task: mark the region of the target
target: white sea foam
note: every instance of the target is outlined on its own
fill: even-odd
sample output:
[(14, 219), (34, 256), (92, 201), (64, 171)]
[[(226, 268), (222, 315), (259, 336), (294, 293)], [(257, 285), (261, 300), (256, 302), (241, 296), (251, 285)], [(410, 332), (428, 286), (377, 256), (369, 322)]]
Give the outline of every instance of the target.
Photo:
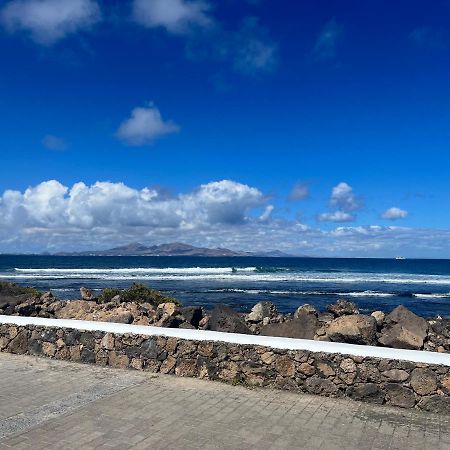
[[(279, 271), (272, 269), (265, 271), (256, 267), (188, 267), (182, 268), (168, 267), (166, 268), (66, 268), (17, 268), (12, 272), (4, 272), (0, 274), (0, 278), (35, 279), (87, 279), (110, 280), (133, 280), (137, 279), (153, 281), (180, 280), (190, 280), (240, 282), (273, 282), (278, 283), (288, 282), (322, 284), (361, 284), (366, 285), (370, 283), (384, 284), (443, 285), (450, 285), (450, 277), (441, 275), (376, 273), (342, 272), (328, 273), (330, 272), (298, 271)], [(388, 296), (388, 294), (367, 290), (364, 296)], [(346, 294), (352, 296), (360, 296), (361, 292), (354, 291)]]
[(428, 294), (414, 293), (413, 296), (417, 298), (429, 299), (438, 298), (450, 298), (450, 293), (438, 293)]

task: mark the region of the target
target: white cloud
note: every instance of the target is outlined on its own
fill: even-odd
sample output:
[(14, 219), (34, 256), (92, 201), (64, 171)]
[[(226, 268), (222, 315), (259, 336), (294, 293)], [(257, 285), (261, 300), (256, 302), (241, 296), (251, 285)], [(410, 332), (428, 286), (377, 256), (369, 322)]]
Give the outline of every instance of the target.
[[(148, 244), (179, 241), (201, 246), (228, 248), (247, 251), (263, 251), (277, 249), (288, 252), (317, 256), (371, 256), (392, 257), (399, 254), (409, 257), (450, 257), (450, 230), (422, 229), (379, 225), (347, 227), (340, 226), (328, 231), (309, 227), (297, 221), (271, 217), (273, 205), (268, 204), (268, 198), (257, 188), (229, 180), (206, 183), (187, 193), (181, 193), (171, 197), (155, 188), (135, 189), (122, 183), (98, 182), (90, 185), (80, 182), (68, 187), (55, 180), (50, 180), (31, 187), (22, 192), (9, 190), (0, 195), (0, 252), (53, 251), (107, 248), (136, 240)], [(258, 214), (262, 207), (264, 213)]]
[(351, 214), (346, 212), (340, 211), (334, 211), (336, 212), (324, 213), (320, 214), (318, 218), (320, 222), (321, 221), (342, 222), (347, 222), (354, 221), (355, 217)]
[(158, 108), (151, 103), (146, 107), (137, 107), (132, 110), (131, 116), (120, 125), (117, 131), (116, 136), (126, 144), (132, 146), (141, 146), (150, 144), (160, 137), (170, 134), (175, 133), (179, 131), (179, 126), (171, 121), (164, 121)]
[(214, 22), (209, 15), (210, 6), (206, 2), (199, 0), (134, 0), (133, 5), (133, 14), (134, 20), (140, 24), (150, 28), (161, 27), (165, 28), (168, 32), (176, 34), (186, 34), (196, 28), (210, 27)]
[(43, 138), (42, 143), (47, 149), (54, 150), (64, 150), (68, 147), (64, 139), (60, 137), (53, 135), (47, 135)]
[(341, 182), (332, 188), (330, 199), (330, 206), (337, 209), (335, 211), (323, 213), (318, 216), (318, 221), (344, 222), (348, 222), (356, 220), (356, 216), (352, 213), (362, 207), (362, 202), (355, 194), (352, 187), (348, 184), (344, 182)]
[(317, 38), (314, 48), (314, 53), (317, 59), (322, 60), (335, 58), (336, 54), (336, 49), (339, 42), (342, 37), (343, 33), (343, 29), (342, 25), (338, 24), (334, 18), (327, 22), (324, 26), (320, 32)]
[(309, 197), (309, 183), (305, 182), (297, 182), (293, 187), (290, 193), (288, 198), (290, 201), (294, 201), (303, 200)]
[(351, 186), (344, 182), (340, 182), (339, 184), (332, 188), (332, 193), (330, 199), (330, 204), (335, 207), (337, 207), (342, 210), (348, 212), (354, 211), (361, 208), (362, 205), (360, 200), (355, 195)]
[(272, 215), (274, 208), (274, 206), (272, 205), (267, 205), (264, 211), (259, 218), (260, 221), (264, 222), (270, 219)]
[(91, 239), (93, 246), (98, 235), (123, 237), (130, 233), (136, 236), (141, 236), (151, 232), (161, 233), (200, 230), (206, 227), (223, 226), (239, 226), (251, 220), (249, 213), (254, 209), (265, 205), (266, 199), (258, 189), (229, 180), (208, 183), (200, 186), (192, 192), (171, 198), (161, 194), (155, 189), (134, 189), (122, 183), (98, 182), (90, 186), (80, 182), (75, 184), (70, 188), (55, 180), (50, 180), (28, 188), (22, 193), (18, 191), (6, 191), (0, 198), (0, 241), (15, 236), (19, 239), (34, 239), (51, 240), (64, 237), (69, 246), (71, 240), (78, 239), (84, 234), (86, 239)]
[(382, 213), (381, 216), (384, 219), (391, 220), (402, 219), (407, 217), (408, 213), (408, 211), (401, 209), (397, 207), (391, 207)]
[(95, 0), (12, 0), (6, 4), (0, 12), (0, 20), (4, 27), (11, 32), (18, 31), (23, 31), (31, 35), (32, 39), (41, 44), (46, 45), (50, 45), (63, 38), (82, 29), (87, 29), (100, 20), (100, 8)]

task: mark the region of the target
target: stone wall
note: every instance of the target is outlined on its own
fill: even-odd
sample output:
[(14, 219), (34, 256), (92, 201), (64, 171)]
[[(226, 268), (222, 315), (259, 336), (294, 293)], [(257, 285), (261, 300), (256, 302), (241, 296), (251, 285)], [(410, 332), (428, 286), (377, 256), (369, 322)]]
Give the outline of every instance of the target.
[(235, 344), (213, 341), (196, 341), (170, 337), (129, 334), (114, 334), (101, 331), (82, 331), (75, 329), (27, 325), (23, 326), (4, 324), (0, 326), (0, 351), (18, 354), (28, 354), (66, 360), (169, 374), (257, 386), (268, 386), (287, 390), (334, 397), (347, 397), (357, 400), (406, 408), (418, 408), (429, 411), (450, 414), (450, 367), (402, 361), (295, 350), (283, 350), (260, 346)]

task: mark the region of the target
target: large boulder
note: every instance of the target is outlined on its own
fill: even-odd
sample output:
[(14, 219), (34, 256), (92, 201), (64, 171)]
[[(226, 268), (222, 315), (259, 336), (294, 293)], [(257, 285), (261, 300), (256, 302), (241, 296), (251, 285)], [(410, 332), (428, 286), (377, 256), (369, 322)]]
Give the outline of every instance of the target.
[(61, 319), (70, 319), (87, 320), (94, 311), (98, 309), (98, 305), (93, 301), (75, 300), (70, 301), (66, 301), (64, 306), (55, 313), (56, 318)]
[(376, 343), (376, 338), (377, 326), (375, 318), (369, 316), (356, 314), (358, 315), (344, 315), (333, 320), (328, 326), (326, 332), (327, 337), (332, 341), (337, 342), (371, 345)]
[(189, 307), (184, 307), (180, 308), (180, 311), (182, 315), (186, 321), (188, 323), (196, 328), (198, 328), (199, 324), (203, 317), (203, 311), (201, 307), (197, 306), (187, 306)]
[(393, 310), (386, 318), (386, 322), (388, 325), (384, 327), (378, 340), (380, 344), (389, 347), (409, 349), (419, 349), (423, 348), (425, 337), (426, 339), (428, 328), (428, 324), (426, 320), (418, 316), (410, 311), (402, 305), (400, 305)]
[(261, 301), (254, 305), (251, 311), (247, 316), (246, 319), (248, 322), (255, 323), (262, 322), (266, 318), (270, 319), (276, 317), (278, 313), (276, 306), (272, 302), (268, 301)]
[(302, 339), (313, 339), (316, 332), (320, 326), (320, 324), (317, 318), (314, 314), (310, 314), (306, 312), (302, 312), (301, 314), (298, 314), (296, 318), (282, 323), (274, 323), (263, 326), (260, 332), (261, 335), (271, 336), (286, 337)]
[(345, 315), (359, 314), (359, 311), (355, 304), (355, 303), (346, 300), (340, 299), (335, 303), (327, 306), (327, 310), (332, 313), (335, 317), (339, 317)]
[(236, 333), (247, 334), (252, 334), (250, 329), (247, 326), (243, 318), (235, 311), (229, 307), (225, 305), (217, 305), (213, 310), (209, 322), (210, 326), (210, 330), (215, 331)]

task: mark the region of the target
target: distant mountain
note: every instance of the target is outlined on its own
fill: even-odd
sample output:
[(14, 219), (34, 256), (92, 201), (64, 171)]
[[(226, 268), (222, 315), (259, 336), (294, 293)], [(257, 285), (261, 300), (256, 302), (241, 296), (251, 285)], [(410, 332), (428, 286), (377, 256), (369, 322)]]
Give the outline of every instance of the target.
[(238, 252), (223, 248), (216, 248), (214, 249), (194, 246), (182, 243), (170, 243), (152, 246), (148, 246), (138, 243), (133, 243), (126, 245), (104, 250), (97, 250), (78, 252), (63, 252), (56, 254), (62, 256), (186, 256), (209, 257), (232, 257), (253, 256), (276, 257), (288, 257), (292, 256), (277, 250), (259, 253), (245, 252)]

